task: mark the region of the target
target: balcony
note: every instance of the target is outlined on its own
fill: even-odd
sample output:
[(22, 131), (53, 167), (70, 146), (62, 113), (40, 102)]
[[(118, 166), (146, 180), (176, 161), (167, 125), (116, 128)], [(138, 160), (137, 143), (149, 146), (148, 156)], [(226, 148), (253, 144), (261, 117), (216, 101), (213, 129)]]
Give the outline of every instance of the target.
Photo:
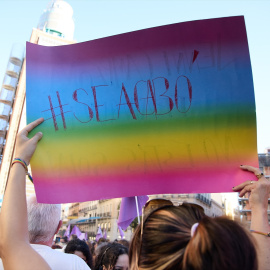
[(108, 199), (102, 199), (104, 200), (99, 200), (100, 203), (110, 200)]
[(178, 197), (181, 198), (189, 198), (189, 194), (178, 194)]
[[(251, 210), (249, 209), (243, 209), (238, 211), (243, 214), (247, 213), (251, 213)], [(270, 210), (267, 210), (268, 215), (270, 215)]]
[(97, 214), (98, 217), (103, 218), (111, 218), (111, 213), (109, 212), (104, 212), (106, 213), (101, 213)]
[(85, 225), (89, 224), (87, 225), (92, 225), (96, 224), (96, 220), (89, 220), (81, 222), (77, 223), (79, 224), (83, 224), (82, 225), (84, 224)]
[[(240, 198), (239, 196), (238, 201), (248, 201), (248, 198)], [(268, 200), (268, 205), (270, 202), (270, 197)]]
[(202, 194), (196, 194), (195, 198), (205, 204), (209, 206), (213, 205), (212, 204), (212, 200), (210, 199), (209, 199)]

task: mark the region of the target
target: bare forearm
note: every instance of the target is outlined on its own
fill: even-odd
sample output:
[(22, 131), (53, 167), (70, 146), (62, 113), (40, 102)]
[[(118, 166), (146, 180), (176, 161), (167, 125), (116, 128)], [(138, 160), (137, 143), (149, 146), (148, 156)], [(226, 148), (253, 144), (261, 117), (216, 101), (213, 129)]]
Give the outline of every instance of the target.
[[(269, 252), (270, 248), (270, 237), (253, 232), (252, 234), (256, 240), (257, 244), (257, 251), (259, 266), (259, 270), (266, 270), (270, 269), (270, 256)], [(267, 233), (270, 231), (269, 223), (268, 222), (267, 209), (258, 208), (256, 209), (252, 209), (251, 227), (249, 228), (252, 230), (260, 232)]]
[(19, 164), (14, 164), (11, 169), (4, 200), (2, 208), (2, 219), (1, 223), (3, 235), (3, 237), (7, 239), (7, 244), (10, 243), (13, 245), (15, 241), (24, 241), (28, 242), (28, 237), (27, 214), (26, 216), (27, 211), (25, 189), (25, 171), (23, 167)]
[(16, 147), (16, 156), (22, 164), (18, 163), (13, 164), (10, 173), (4, 198), (0, 219), (0, 254), (3, 261), (4, 267), (7, 270), (19, 270), (34, 269), (47, 270), (51, 268), (48, 265), (40, 255), (30, 246), (28, 238), (28, 226), (25, 187), (25, 170), (26, 164), (29, 164), (31, 158), (36, 148), (38, 142), (41, 138), (43, 134), (37, 133), (31, 140), (27, 137), (29, 132), (43, 121), (43, 117), (26, 126), (17, 136)]

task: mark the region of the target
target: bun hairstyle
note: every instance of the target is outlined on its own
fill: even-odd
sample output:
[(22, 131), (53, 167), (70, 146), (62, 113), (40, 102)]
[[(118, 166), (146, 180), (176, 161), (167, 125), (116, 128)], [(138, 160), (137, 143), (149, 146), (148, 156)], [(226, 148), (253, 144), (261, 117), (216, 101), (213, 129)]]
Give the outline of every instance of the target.
[[(253, 270), (257, 269), (257, 263), (256, 252), (254, 245), (247, 232), (236, 222), (225, 217), (211, 218), (206, 216), (203, 211), (191, 204), (185, 203), (180, 206), (164, 206), (153, 211), (145, 220), (143, 224), (143, 230), (138, 225), (131, 242), (129, 257), (130, 266), (130, 270), (146, 269), (147, 270), (205, 270), (237, 270), (242, 269), (249, 270)], [(191, 228), (195, 223), (199, 224), (191, 237)]]

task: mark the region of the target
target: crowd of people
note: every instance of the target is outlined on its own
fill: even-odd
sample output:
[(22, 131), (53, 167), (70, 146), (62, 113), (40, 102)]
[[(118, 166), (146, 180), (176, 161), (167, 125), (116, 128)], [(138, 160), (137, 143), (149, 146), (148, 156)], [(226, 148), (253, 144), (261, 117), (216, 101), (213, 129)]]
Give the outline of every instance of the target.
[(208, 217), (200, 206), (194, 204), (186, 203), (176, 206), (169, 201), (163, 200), (157, 200), (149, 201), (143, 209), (142, 222), (137, 227), (130, 243), (117, 241), (111, 242), (104, 241), (97, 244), (75, 239), (68, 242), (63, 238), (63, 252), (52, 248), (53, 240), (62, 224), (59, 205), (38, 204), (35, 198), (29, 198), (26, 203), (25, 186), (25, 173), (39, 141), (42, 137), (42, 133), (38, 133), (29, 140), (28, 136), (29, 132), (43, 122), (42, 117), (28, 125), (18, 134), (16, 142), (16, 161), (12, 166), (3, 202), (0, 218), (0, 254), (1, 260), (0, 269), (47, 269), (72, 269), (117, 270), (137, 270), (141, 269), (150, 270), (176, 269), (191, 270), (224, 270), (230, 269), (265, 270), (270, 269), (270, 231), (267, 214), (270, 183), (258, 169), (247, 165), (241, 165), (240, 169), (249, 171), (257, 176), (258, 181), (247, 181), (235, 187), (231, 187), (233, 191), (238, 192), (240, 197), (247, 195), (252, 214), (250, 231), (240, 223), (227, 217)]

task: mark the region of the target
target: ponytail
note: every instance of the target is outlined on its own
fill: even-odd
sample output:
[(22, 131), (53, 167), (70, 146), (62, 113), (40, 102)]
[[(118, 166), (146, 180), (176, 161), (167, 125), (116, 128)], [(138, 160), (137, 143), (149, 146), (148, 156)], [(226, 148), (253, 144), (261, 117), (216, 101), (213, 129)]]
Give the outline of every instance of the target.
[(206, 216), (199, 223), (185, 250), (183, 261), (183, 270), (228, 270), (237, 270), (241, 269), (250, 270), (257, 270), (257, 262), (256, 251), (253, 243), (247, 232), (243, 229), (241, 225), (234, 221), (233, 221), (226, 217), (211, 218)]
[(129, 252), (130, 270), (146, 269), (147, 270), (170, 270), (168, 269), (177, 270), (182, 270), (182, 261), (185, 248), (189, 242), (191, 237), (190, 234), (190, 229), (192, 225), (200, 220), (206, 214), (199, 208), (189, 204), (184, 204), (178, 207), (174, 206), (165, 206), (154, 211), (144, 220), (142, 236), (141, 233), (141, 226), (137, 227), (133, 235)]

